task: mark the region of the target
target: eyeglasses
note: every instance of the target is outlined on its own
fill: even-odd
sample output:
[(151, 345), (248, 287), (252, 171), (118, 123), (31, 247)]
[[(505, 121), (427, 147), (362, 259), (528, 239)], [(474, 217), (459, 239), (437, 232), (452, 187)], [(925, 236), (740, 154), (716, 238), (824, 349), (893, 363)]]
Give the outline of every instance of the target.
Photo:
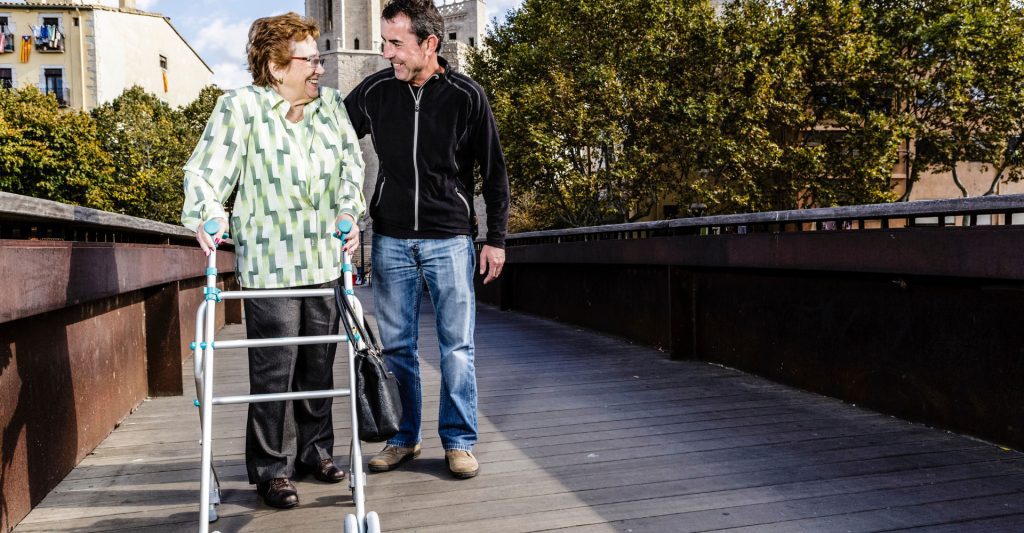
[(307, 61), (310, 67), (315, 68), (324, 66), (325, 60), (319, 56), (312, 55), (307, 57), (302, 57), (292, 56), (291, 59), (296, 60), (300, 60)]

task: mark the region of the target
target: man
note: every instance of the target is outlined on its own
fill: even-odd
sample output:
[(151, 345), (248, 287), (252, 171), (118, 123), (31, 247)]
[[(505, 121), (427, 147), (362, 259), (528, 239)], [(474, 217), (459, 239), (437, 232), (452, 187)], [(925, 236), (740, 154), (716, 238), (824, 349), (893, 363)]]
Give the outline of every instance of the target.
[(403, 418), (399, 433), (369, 463), (370, 471), (388, 471), (420, 455), (422, 402), (418, 358), (418, 316), (424, 280), (436, 313), (442, 377), (440, 395), (439, 434), (450, 472), (457, 478), (471, 478), (480, 471), (471, 450), (477, 439), (477, 397), (474, 360), (475, 297), (473, 284), (475, 215), (472, 202), (475, 166), (479, 165), (487, 214), (487, 237), (479, 257), (479, 270), (488, 284), (500, 275), (505, 259), (504, 240), (509, 206), (508, 179), (494, 119), (483, 89), (467, 76), (451, 70), (438, 52), (444, 33), (444, 21), (431, 0), (393, 0), (382, 11), (383, 55), (393, 66), (367, 77), (344, 101), (358, 136), (371, 135), (380, 161), (376, 189), (369, 205), (374, 231), (372, 251), (375, 308), (386, 360), (400, 382)]

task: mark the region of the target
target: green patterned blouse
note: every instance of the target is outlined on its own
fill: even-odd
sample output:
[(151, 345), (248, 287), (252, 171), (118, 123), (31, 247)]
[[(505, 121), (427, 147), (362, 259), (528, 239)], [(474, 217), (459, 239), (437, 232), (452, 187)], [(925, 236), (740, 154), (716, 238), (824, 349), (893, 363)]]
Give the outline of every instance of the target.
[(339, 91), (322, 87), (320, 98), (306, 105), (303, 120), (294, 124), (284, 118), (290, 105), (273, 89), (250, 86), (226, 92), (218, 101), (199, 142), (184, 168), (184, 203), (181, 218), (182, 224), (193, 231), (210, 218), (227, 217), (223, 205), (237, 184), (238, 191), (230, 218), (230, 231), (236, 245), (236, 273), (241, 286), (249, 288), (284, 288), (324, 283), (341, 277), (341, 243), (332, 236), (335, 217), (346, 212), (357, 218), (364, 210), (362, 190), (364, 160)]

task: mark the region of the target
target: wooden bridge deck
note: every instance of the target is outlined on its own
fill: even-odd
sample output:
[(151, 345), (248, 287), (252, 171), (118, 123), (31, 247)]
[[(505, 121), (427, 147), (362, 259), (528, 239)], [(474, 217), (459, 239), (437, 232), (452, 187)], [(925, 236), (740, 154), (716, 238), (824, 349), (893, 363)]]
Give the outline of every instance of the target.
[[(368, 476), (367, 508), (380, 513), (384, 531), (494, 532), (564, 530), (585, 532), (780, 531), (1024, 531), (1024, 455), (991, 444), (910, 423), (706, 363), (670, 361), (659, 351), (541, 319), (480, 307), (477, 328), (481, 474), (472, 480), (455, 480), (447, 475), (436, 432), (437, 351), (430, 305), (425, 304), (421, 325), (421, 349), (424, 359), (424, 454), (401, 470)], [(189, 362), (184, 365), (187, 397), (149, 399), (85, 459), (14, 531), (193, 531), (198, 514), (199, 430)], [(341, 531), (342, 518), (353, 509), (347, 485), (324, 485), (310, 478), (299, 481), (301, 507), (283, 512), (264, 506), (244, 479), (244, 406), (225, 406), (216, 411), (215, 463), (221, 476), (224, 501), (218, 531)], [(244, 350), (219, 351), (216, 394), (245, 394), (247, 387)], [(347, 465), (349, 422), (344, 400), (335, 403), (336, 457)], [(244, 336), (243, 327), (231, 325), (218, 336), (222, 339)], [(360, 299), (370, 308), (370, 294), (360, 289)], [(367, 458), (380, 447), (367, 445)], [(345, 383), (339, 364), (337, 382)]]

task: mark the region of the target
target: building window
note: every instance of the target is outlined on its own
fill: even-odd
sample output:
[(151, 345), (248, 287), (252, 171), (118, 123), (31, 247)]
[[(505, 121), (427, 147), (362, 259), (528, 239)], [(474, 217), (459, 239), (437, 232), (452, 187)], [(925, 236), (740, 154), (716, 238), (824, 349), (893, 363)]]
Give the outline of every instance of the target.
[(359, 50), (360, 48), (360, 41), (357, 37), (355, 40), (354, 38), (354, 48), (355, 50)]
[(325, 17), (323, 26), (326, 31), (333, 31), (333, 0), (324, 0), (324, 15)]
[(0, 16), (0, 32), (2, 44), (0, 47), (0, 53), (13, 53), (15, 50), (15, 29), (8, 15)]
[(64, 52), (65, 37), (63, 33), (62, 17), (44, 16), (39, 16), (40, 26), (33, 29), (33, 35), (35, 39), (35, 50), (43, 52)]
[(457, 34), (453, 32), (448, 34), (448, 38), (450, 41), (454, 41), (457, 40)]
[(64, 87), (63, 76), (63, 68), (44, 68), (44, 92), (47, 94), (53, 94), (61, 107), (65, 107), (69, 105), (69, 91)]
[(79, 17), (73, 17), (73, 24), (75, 27), (79, 27), (80, 24)]
[(469, 45), (473, 47), (475, 47), (475, 39), (474, 37), (470, 37), (469, 40)]
[(168, 62), (166, 56), (160, 55), (159, 58), (159, 63), (161, 70), (163, 86), (163, 89), (165, 93), (169, 92), (168, 72), (167, 70), (168, 66)]
[(13, 72), (13, 68), (0, 68), (0, 88), (7, 89), (11, 89), (14, 85)]
[(330, 50), (331, 42), (332, 41), (328, 38), (329, 39), (325, 39), (325, 50), (328, 51)]

